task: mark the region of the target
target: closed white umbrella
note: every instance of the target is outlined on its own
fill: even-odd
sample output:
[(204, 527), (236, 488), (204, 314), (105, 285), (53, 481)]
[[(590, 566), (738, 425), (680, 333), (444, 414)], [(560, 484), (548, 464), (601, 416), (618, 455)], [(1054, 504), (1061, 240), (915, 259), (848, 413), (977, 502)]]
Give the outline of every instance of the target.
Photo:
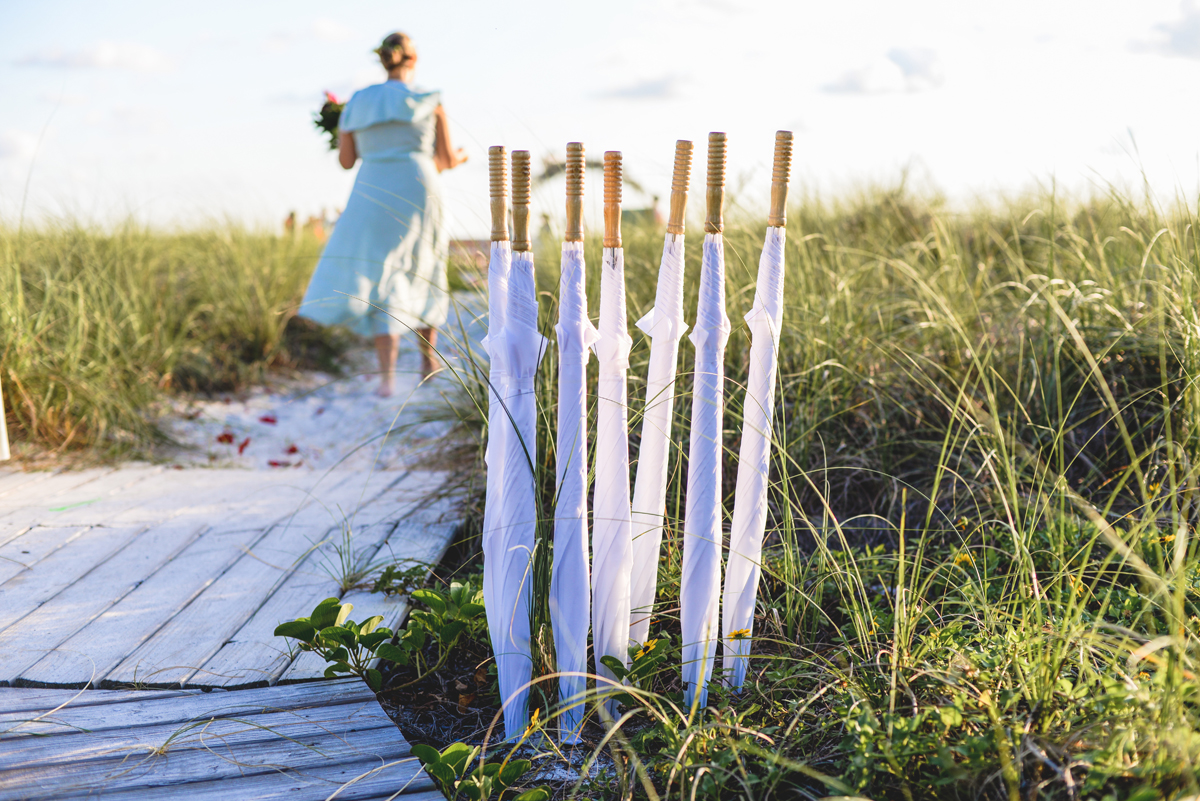
[(684, 241), (684, 220), (693, 145), (691, 141), (679, 140), (676, 145), (670, 213), (660, 266), (654, 307), (636, 325), (651, 338), (646, 392), (632, 504), (632, 550), (630, 639), (640, 644), (647, 641), (656, 592), (660, 550), (664, 519), (673, 413), (674, 388), (680, 339), (688, 328), (683, 315)]
[(538, 518), (534, 465), (537, 455), (537, 408), (534, 384), (546, 343), (537, 326), (538, 311), (533, 258), (528, 237), (529, 184), (528, 151), (513, 152), (514, 239), (509, 277), (504, 337), (508, 373), (504, 404), (511, 427), (504, 436), (504, 490), (498, 549), (502, 549), (503, 569), (500, 610), (507, 618), (503, 651), (495, 650), (498, 662), (503, 655), (508, 664), (498, 677), (504, 705), (506, 737), (520, 737), (528, 723), (527, 702), (532, 669), (530, 633), (531, 570)]
[(7, 435), (5, 414), (4, 412), (2, 388), (0, 388), (0, 460), (8, 460), (10, 456), (9, 444)]
[(524, 566), (517, 566), (515, 576), (513, 560), (528, 562), (528, 554), (511, 553), (505, 506), (509, 481), (506, 476), (508, 440), (514, 437), (507, 403), (509, 398), (510, 355), (507, 340), (507, 315), (512, 253), (507, 231), (507, 167), (504, 147), (494, 146), (489, 149), (492, 230), (488, 282), (489, 326), (484, 345), (489, 357), (489, 385), (488, 440), (484, 457), (488, 466), (482, 541), (484, 560), (484, 596), (490, 636), (495, 654), (502, 700), (505, 705), (506, 737), (523, 730), (526, 711), (526, 699), (520, 688), (529, 682), (531, 675), (528, 614), (518, 614), (520, 587), (526, 580)]
[(783, 309), (785, 223), (787, 189), (792, 147), (792, 132), (780, 131), (776, 134), (770, 211), (764, 247), (760, 260), (754, 303), (745, 317), (751, 334), (748, 381), (743, 411), (742, 435), (723, 601), (723, 664), (734, 687), (740, 688), (745, 680), (757, 591), (761, 569), (761, 554), (766, 522), (774, 394), (778, 360), (778, 346)]
[(593, 649), (598, 675), (615, 680), (615, 674), (600, 661), (609, 655), (628, 667), (630, 634), (630, 575), (632, 568), (632, 542), (628, 445), (627, 372), (632, 341), (628, 333), (623, 258), (620, 235), (621, 153), (606, 151), (604, 159), (604, 204), (605, 230), (602, 263), (599, 338), (595, 346), (599, 362), (595, 482), (593, 507), (592, 616)]
[(562, 248), (558, 322), (556, 326), (559, 365), (556, 461), (557, 484), (554, 531), (554, 552), (549, 603), (559, 678), (559, 697), (564, 706), (558, 719), (564, 742), (578, 743), (586, 686), (587, 648), (591, 601), (587, 511), (588, 454), (587, 437), (587, 364), (591, 347), (599, 335), (588, 317), (582, 223), (582, 200), (585, 165), (583, 144), (570, 142), (567, 147), (567, 228)]
[(724, 133), (710, 133), (708, 147), (707, 210), (696, 324), (690, 338), (696, 349), (685, 516), (681, 591), (682, 665), (686, 704), (703, 708), (707, 701), (707, 687), (712, 671), (718, 633), (721, 578), (722, 520), (722, 483), (724, 351), (731, 327), (725, 309), (722, 207), (723, 203), (726, 137)]

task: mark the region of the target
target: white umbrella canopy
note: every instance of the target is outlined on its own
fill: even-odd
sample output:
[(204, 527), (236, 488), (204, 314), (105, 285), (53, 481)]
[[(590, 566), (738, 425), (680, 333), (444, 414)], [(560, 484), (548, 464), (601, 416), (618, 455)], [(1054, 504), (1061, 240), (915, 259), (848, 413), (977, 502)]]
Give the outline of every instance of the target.
[(536, 458), (537, 409), (534, 383), (547, 340), (537, 331), (537, 305), (532, 252), (515, 250), (512, 254), (504, 334), (508, 372), (504, 404), (510, 429), (505, 433), (502, 512), (492, 553), (500, 556), (499, 610), (503, 621), (502, 645), (493, 639), (501, 695), (504, 703), (505, 729), (507, 738), (518, 737), (528, 724), (527, 701), (532, 670), (530, 635), (531, 568), (538, 520), (534, 466)]
[(791, 158), (792, 132), (779, 131), (776, 135), (771, 204), (764, 247), (760, 260), (754, 302), (746, 318), (751, 334), (749, 374), (743, 412), (742, 436), (729, 550), (722, 607), (723, 663), (732, 687), (741, 688), (745, 680), (758, 584), (761, 570), (761, 553), (766, 524), (773, 407), (778, 358), (778, 344), (783, 311), (785, 219), (787, 184)]
[(660, 266), (654, 307), (636, 325), (651, 338), (644, 410), (632, 503), (632, 569), (630, 581), (630, 640), (641, 644), (648, 639), (655, 596), (665, 509), (676, 373), (680, 339), (688, 328), (683, 313), (684, 243), (684, 222), (693, 142), (679, 139), (676, 146), (670, 213)]
[(509, 438), (513, 438), (510, 410), (506, 409), (509, 398), (510, 355), (507, 340), (507, 315), (512, 253), (507, 231), (507, 167), (504, 147), (494, 146), (489, 149), (492, 228), (491, 254), (488, 273), (489, 327), (483, 343), (489, 357), (489, 386), (488, 439), (485, 452), (487, 475), (482, 541), (484, 560), (484, 596), (490, 636), (496, 658), (502, 700), (505, 706), (506, 737), (515, 732), (509, 721), (523, 729), (526, 700), (520, 689), (529, 682), (532, 661), (528, 655), (529, 626), (528, 615), (514, 617), (514, 598), (511, 562), (522, 555), (511, 553), (505, 506), (508, 484), (506, 470)]
[(730, 534), (730, 557), (725, 569), (725, 596), (722, 600), (722, 655), (731, 685), (740, 688), (744, 684), (754, 624), (754, 611), (762, 565), (762, 543), (767, 527), (767, 495), (769, 484), (772, 413), (775, 407), (775, 375), (779, 365), (779, 334), (784, 316), (784, 247), (787, 204), (787, 179), (792, 161), (792, 132), (780, 131), (775, 134), (775, 154), (766, 239), (759, 262), (754, 304), (745, 318), (750, 328), (750, 370), (743, 407), (742, 450), (738, 455), (738, 481), (733, 503), (733, 524)]
[(623, 252), (620, 240), (621, 153), (608, 151), (605, 155), (605, 231), (602, 265), (599, 338), (595, 346), (599, 363), (597, 421), (597, 443), (593, 508), (592, 611), (593, 651), (598, 675), (616, 681), (616, 675), (600, 660), (609, 655), (626, 667), (629, 663), (630, 623), (630, 575), (633, 565), (628, 440), (627, 373), (632, 342), (627, 329)]
[(586, 690), (587, 644), (591, 609), (587, 490), (589, 467), (587, 437), (587, 365), (591, 346), (599, 335), (588, 317), (582, 223), (582, 199), (585, 164), (583, 144), (569, 143), (567, 149), (567, 232), (562, 246), (559, 300), (559, 320), (556, 326), (559, 364), (556, 457), (557, 484), (554, 527), (554, 551), (549, 603), (559, 678), (560, 713), (559, 724), (563, 742), (578, 743), (584, 709), (583, 700)]
[(686, 688), (685, 703), (689, 706), (705, 707), (718, 637), (722, 538), (722, 483), (724, 350), (731, 328), (725, 309), (725, 278), (721, 211), (724, 191), (725, 133), (709, 134), (707, 212), (696, 324), (690, 338), (696, 349), (685, 515), (681, 586), (682, 670)]

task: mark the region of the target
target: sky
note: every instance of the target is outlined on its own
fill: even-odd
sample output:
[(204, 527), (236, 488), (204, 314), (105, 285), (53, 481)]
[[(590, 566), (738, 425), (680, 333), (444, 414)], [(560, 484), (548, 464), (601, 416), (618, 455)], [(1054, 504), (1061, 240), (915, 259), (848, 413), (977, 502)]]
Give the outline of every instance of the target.
[[(327, 89), (340, 97), (385, 78), (371, 49), (393, 29), (408, 32), (419, 50), (416, 85), (442, 91), (455, 146), (466, 148), (470, 162), (442, 176), (454, 236), (483, 237), (488, 233), (486, 155), (489, 144), (560, 157), (568, 141), (583, 141), (590, 155), (620, 149), (628, 174), (651, 192), (667, 197), (675, 139), (694, 139), (700, 169), (708, 131), (727, 131), (731, 205), (752, 214), (765, 210), (775, 130), (796, 132), (792, 192), (833, 197), (902, 180), (965, 205), (1053, 187), (1076, 196), (1149, 185), (1158, 201), (1195, 200), (1200, 187), (1200, 3), (1195, 0), (1009, 0), (1003, 4), (967, 1), (651, 0), (583, 2), (273, 2), (154, 3), (143, 0), (0, 0), (0, 222), (64, 217), (107, 224), (129, 218), (155, 225), (187, 226), (227, 220), (278, 229), (291, 209), (302, 218), (344, 206), (355, 173), (343, 171), (310, 119)], [(562, 216), (562, 180), (538, 188), (533, 212)], [(589, 226), (600, 219), (600, 176), (591, 174), (587, 188)], [(645, 207), (649, 198), (627, 191), (626, 208)], [(689, 211), (702, 215), (698, 194)]]

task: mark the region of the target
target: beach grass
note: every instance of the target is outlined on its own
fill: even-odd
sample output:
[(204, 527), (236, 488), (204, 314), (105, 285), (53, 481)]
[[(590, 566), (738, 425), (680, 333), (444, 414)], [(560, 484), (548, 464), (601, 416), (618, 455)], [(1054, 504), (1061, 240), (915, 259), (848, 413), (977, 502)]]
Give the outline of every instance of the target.
[[(681, 708), (678, 607), (693, 347), (683, 342), (657, 609), (646, 654), (672, 653), (625, 699), (627, 715), (604, 746), (626, 770), (573, 788), (583, 797), (760, 798), (1182, 798), (1199, 792), (1200, 559), (1197, 555), (1200, 336), (1197, 211), (1113, 194), (1082, 200), (1040, 195), (966, 211), (890, 188), (832, 202), (804, 198), (790, 209), (786, 248), (787, 276), (767, 540), (749, 680), (740, 694), (721, 687), (719, 669), (708, 713)], [(726, 351), (725, 526), (732, 511), (749, 336), (742, 320), (751, 303), (765, 223), (741, 219), (726, 226), (728, 314), (735, 327)], [(545, 607), (554, 488), (555, 352), (549, 351), (539, 374), (540, 423), (536, 470), (543, 518), (533, 580), (536, 671), (554, 669)], [(629, 321), (636, 320), (652, 306), (663, 232), (625, 228)], [(635, 462), (649, 341), (631, 328), (631, 457)], [(465, 374), (458, 417), (482, 446), (486, 400), (481, 371)], [(537, 259), (543, 333), (552, 337), (559, 254), (550, 242)], [(702, 235), (692, 229), (687, 237), (687, 317), (694, 317)], [(599, 305), (599, 240), (587, 244), (592, 313)], [(552, 681), (538, 684), (545, 704), (554, 702)]]
[(23, 229), (0, 225), (0, 374), (10, 435), (21, 455), (84, 452), (99, 459), (145, 454), (164, 438), (157, 423), (164, 401), (174, 394), (236, 391), (262, 379), (270, 371), (306, 367), (335, 368), (335, 357), (347, 346), (347, 338), (293, 318), (321, 246), (310, 234), (283, 237), (229, 225), (175, 232), (150, 229), (131, 223), (104, 230), (70, 221)]

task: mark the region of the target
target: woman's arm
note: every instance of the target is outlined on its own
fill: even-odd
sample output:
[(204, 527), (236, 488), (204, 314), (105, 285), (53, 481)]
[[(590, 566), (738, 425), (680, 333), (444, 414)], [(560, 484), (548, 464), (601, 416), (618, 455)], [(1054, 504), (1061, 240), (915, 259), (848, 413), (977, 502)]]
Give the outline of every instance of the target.
[(353, 132), (339, 132), (339, 163), (345, 170), (349, 170), (353, 168), (358, 158), (356, 144)]
[(435, 111), (435, 132), (434, 163), (439, 172), (453, 168), (467, 161), (468, 157), (462, 147), (455, 151), (452, 147), (450, 140), (447, 120), (443, 106), (439, 105)]

